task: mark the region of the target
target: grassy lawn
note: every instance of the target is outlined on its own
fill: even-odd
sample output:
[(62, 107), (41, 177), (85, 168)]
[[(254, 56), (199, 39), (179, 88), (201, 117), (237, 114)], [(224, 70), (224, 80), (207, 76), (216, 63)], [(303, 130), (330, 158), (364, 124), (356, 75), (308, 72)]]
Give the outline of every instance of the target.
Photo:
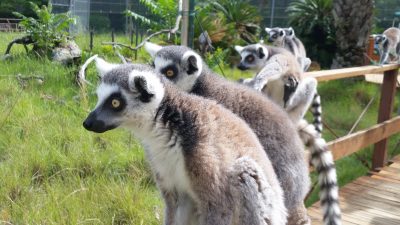
[[(12, 51), (12, 59), (0, 63), (0, 223), (23, 224), (160, 224), (162, 219), (163, 205), (140, 146), (127, 131), (117, 129), (103, 134), (88, 133), (82, 126), (82, 122), (96, 102), (95, 87), (89, 87), (85, 95), (74, 82), (75, 68), (67, 68), (44, 59), (27, 57), (22, 46), (15, 46)], [(319, 91), (323, 99), (324, 121), (340, 136), (345, 135), (370, 99), (380, 90), (377, 85), (360, 82), (352, 82), (340, 80), (320, 84)], [(339, 181), (342, 185), (365, 173), (369, 170), (360, 162), (359, 157), (370, 162), (371, 148), (354, 155), (343, 159), (337, 162)], [(109, 41), (111, 37), (103, 35), (95, 38), (94, 52), (110, 61), (118, 62), (118, 58), (114, 56), (111, 47), (100, 45), (101, 40)], [(376, 123), (378, 99), (377, 98), (357, 128), (362, 129)], [(0, 54), (4, 53), (7, 43), (19, 34), (9, 34), (1, 33)], [(225, 72), (231, 79), (249, 75), (227, 67), (223, 67)], [(395, 136), (390, 141), (390, 155), (399, 154), (400, 148), (394, 148), (399, 138)], [(88, 37), (78, 37), (77, 42), (84, 50), (88, 50)], [(30, 76), (40, 76), (45, 78), (43, 84), (36, 79), (24, 80), (17, 79), (18, 74), (23, 77)], [(96, 84), (95, 69), (91, 65), (87, 74), (89, 80)], [(148, 56), (141, 50), (138, 55), (138, 62), (148, 62)], [(328, 141), (335, 138), (326, 129), (324, 135)], [(128, 39), (118, 35), (117, 41), (129, 43)], [(315, 192), (307, 203), (317, 200)], [(125, 54), (134, 55), (126, 50), (120, 51)], [(85, 59), (90, 53), (84, 53)]]

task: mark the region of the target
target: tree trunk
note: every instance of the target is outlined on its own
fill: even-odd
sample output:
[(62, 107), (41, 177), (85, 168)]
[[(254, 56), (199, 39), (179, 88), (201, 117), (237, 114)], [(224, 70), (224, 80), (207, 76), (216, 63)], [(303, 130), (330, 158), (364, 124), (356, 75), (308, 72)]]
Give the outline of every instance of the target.
[(372, 26), (373, 4), (373, 0), (333, 0), (333, 14), (336, 32), (337, 51), (331, 67), (334, 68), (339, 68), (365, 65), (366, 59), (366, 50)]

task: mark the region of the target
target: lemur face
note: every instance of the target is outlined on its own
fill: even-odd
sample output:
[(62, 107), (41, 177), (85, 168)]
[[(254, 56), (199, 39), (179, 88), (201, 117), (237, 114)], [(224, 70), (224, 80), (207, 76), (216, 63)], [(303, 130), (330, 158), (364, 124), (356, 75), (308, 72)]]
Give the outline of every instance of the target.
[(374, 39), (375, 39), (375, 44), (379, 44), (378, 45), (382, 44), (387, 41), (387, 39), (386, 35), (380, 34), (381, 35), (376, 35)]
[(254, 45), (250, 45), (243, 47), (239, 46), (235, 46), (235, 50), (241, 55), (241, 60), (237, 67), (238, 69), (242, 70), (246, 70), (250, 69), (255, 70), (261, 70), (267, 60), (268, 56), (268, 50), (263, 46), (259, 44), (252, 44)]
[(142, 127), (145, 121), (154, 118), (155, 112), (159, 105), (164, 95), (164, 87), (156, 73), (149, 66), (131, 64), (133, 65), (122, 65), (112, 69), (101, 76), (101, 82), (97, 89), (98, 102), (94, 110), (91, 112), (83, 123), (83, 125), (87, 130), (100, 133), (116, 128), (120, 126), (133, 128)]
[(195, 83), (202, 70), (202, 65), (203, 61), (199, 55), (189, 48), (182, 46), (167, 46), (163, 47), (150, 43), (146, 43), (145, 47), (148, 52), (153, 56), (155, 70), (166, 78), (172, 82), (180, 89), (187, 92), (191, 90)]
[(284, 40), (286, 33), (284, 29), (280, 28), (265, 28), (266, 32), (270, 35), (269, 36), (268, 42), (271, 43), (282, 42)]

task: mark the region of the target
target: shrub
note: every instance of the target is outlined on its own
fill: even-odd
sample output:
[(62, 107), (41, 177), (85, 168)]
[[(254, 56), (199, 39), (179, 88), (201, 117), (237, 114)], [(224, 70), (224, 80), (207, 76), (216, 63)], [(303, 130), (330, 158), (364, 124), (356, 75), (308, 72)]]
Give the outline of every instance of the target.
[(296, 35), (300, 37), (306, 47), (308, 56), (313, 60), (317, 61), (324, 67), (330, 67), (336, 48), (335, 36), (332, 11), (332, 0), (294, 0), (288, 8), (289, 18), (289, 24), (296, 29)]
[(68, 35), (67, 29), (71, 23), (75, 21), (68, 13), (60, 14), (52, 14), (52, 6), (50, 2), (47, 7), (44, 5), (41, 7), (31, 2), (30, 1), (31, 8), (34, 12), (37, 18), (27, 17), (18, 12), (14, 12), (15, 16), (22, 18), (20, 24), (27, 34), (33, 41), (33, 50), (39, 54), (43, 55), (47, 54), (50, 50), (62, 44), (66, 43)]

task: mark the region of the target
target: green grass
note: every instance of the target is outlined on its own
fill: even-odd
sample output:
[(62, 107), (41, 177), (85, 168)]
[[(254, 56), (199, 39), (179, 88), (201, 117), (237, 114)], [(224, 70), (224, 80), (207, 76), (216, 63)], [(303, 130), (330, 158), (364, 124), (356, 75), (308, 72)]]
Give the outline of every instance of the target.
[[(86, 96), (74, 82), (76, 68), (67, 68), (44, 59), (27, 56), (21, 46), (15, 46), (12, 51), (13, 57), (9, 60), (0, 62), (0, 220), (0, 224), (8, 222), (14, 224), (160, 224), (162, 219), (163, 205), (140, 146), (127, 131), (117, 129), (103, 134), (96, 134), (86, 131), (82, 126), (82, 122), (96, 102), (95, 87), (88, 87)], [(323, 101), (324, 121), (340, 136), (345, 135), (369, 100), (379, 90), (378, 86), (362, 82), (332, 81), (327, 83), (321, 83), (319, 89)], [(338, 174), (340, 186), (365, 173), (369, 170), (354, 155), (337, 161)], [(102, 35), (96, 37), (93, 51), (110, 61), (118, 62), (118, 58), (114, 56), (110, 47), (100, 45), (100, 41), (109, 41), (110, 37)], [(357, 128), (362, 129), (376, 123), (378, 98)], [(222, 67), (231, 80), (250, 75), (227, 67)], [(1, 34), (0, 53), (4, 52), (8, 42), (19, 34)], [(84, 58), (88, 58), (88, 37), (78, 37), (77, 42), (85, 51)], [(43, 76), (45, 82), (41, 83), (34, 79), (25, 81), (17, 80), (18, 73), (22, 76)], [(399, 149), (393, 148), (399, 137), (390, 138), (390, 155), (399, 154)], [(371, 152), (370, 148), (356, 154), (370, 162)], [(94, 68), (90, 66), (87, 76), (94, 84), (97, 80)], [(141, 63), (149, 59), (142, 49), (137, 57)], [(325, 129), (324, 136), (331, 141), (334, 136)], [(118, 35), (117, 41), (128, 43), (128, 39)], [(315, 192), (309, 199), (308, 204), (316, 200)]]

